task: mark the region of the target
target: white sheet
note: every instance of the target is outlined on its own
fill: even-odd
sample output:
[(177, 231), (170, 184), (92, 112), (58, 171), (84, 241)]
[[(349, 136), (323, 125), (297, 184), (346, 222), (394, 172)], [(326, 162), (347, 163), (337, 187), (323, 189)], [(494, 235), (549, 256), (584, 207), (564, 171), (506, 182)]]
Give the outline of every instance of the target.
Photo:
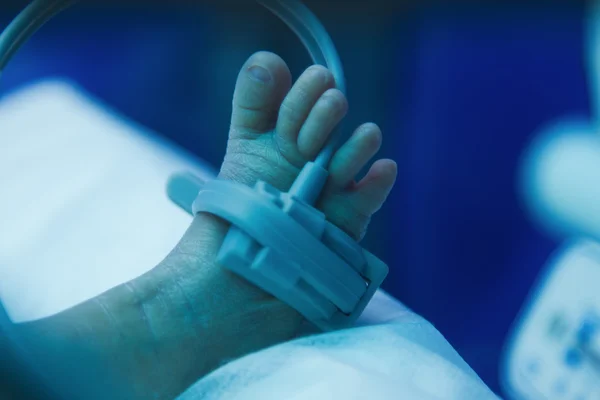
[(365, 326), (348, 330), (306, 337), (253, 354), (224, 366), (190, 388), (178, 400), (214, 399), (233, 400), (261, 399), (320, 400), (338, 399), (349, 400), (375, 399), (382, 400), (489, 400), (498, 399), (466, 364), (436, 329), (423, 319), (410, 312), (396, 313), (394, 320), (384, 324)]
[(214, 172), (200, 161), (158, 139), (156, 135), (118, 115), (65, 81), (55, 80), (37, 83), (5, 97), (0, 104), (0, 178), (3, 187), (0, 202), (0, 296), (11, 318), (18, 322), (52, 315), (146, 272), (157, 264), (176, 245), (192, 219), (169, 201), (165, 193), (165, 184), (169, 175), (175, 171), (189, 170), (207, 179)]

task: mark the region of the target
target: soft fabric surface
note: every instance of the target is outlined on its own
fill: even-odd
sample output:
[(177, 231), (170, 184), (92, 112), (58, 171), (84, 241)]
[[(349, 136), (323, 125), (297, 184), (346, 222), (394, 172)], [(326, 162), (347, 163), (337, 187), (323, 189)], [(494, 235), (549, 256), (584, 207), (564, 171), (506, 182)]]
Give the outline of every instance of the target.
[(259, 352), (228, 364), (197, 383), (181, 396), (179, 400), (210, 399), (286, 399), (303, 400), (338, 399), (443, 400), (484, 400), (497, 398), (466, 364), (432, 325), (409, 311), (402, 311), (402, 306), (397, 303), (395, 317), (387, 323), (365, 326), (337, 332), (306, 337)]
[(123, 118), (92, 99), (67, 82), (57, 80), (41, 82), (25, 88), (5, 97), (0, 104), (0, 178), (3, 185), (3, 194), (0, 198), (0, 296), (11, 318), (18, 322), (52, 315), (146, 272), (157, 264), (175, 245), (189, 225), (191, 218), (170, 202), (165, 193), (165, 184), (169, 175), (175, 171), (189, 170), (203, 177), (212, 177), (212, 171), (199, 160), (195, 160), (134, 123)]

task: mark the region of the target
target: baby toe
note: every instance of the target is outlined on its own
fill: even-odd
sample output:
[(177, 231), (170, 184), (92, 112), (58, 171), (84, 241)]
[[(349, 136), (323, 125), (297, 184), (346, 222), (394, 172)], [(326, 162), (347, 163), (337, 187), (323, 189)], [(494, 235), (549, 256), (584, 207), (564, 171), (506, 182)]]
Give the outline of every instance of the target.
[(326, 193), (319, 202), (319, 207), (327, 216), (330, 221), (356, 240), (361, 240), (366, 232), (372, 215), (381, 208), (394, 185), (397, 173), (397, 166), (393, 160), (382, 159), (373, 164), (364, 178), (357, 183), (340, 192), (334, 193)]
[(327, 90), (335, 88), (335, 82), (332, 73), (324, 67), (319, 65), (315, 65), (308, 68), (298, 79), (283, 101), (278, 114), (278, 118), (275, 130), (277, 143), (284, 154), (292, 163), (298, 166), (307, 160), (302, 156), (298, 150), (298, 146), (297, 142), (300, 131), (318, 101)]
[(266, 133), (274, 128), (281, 103), (291, 85), (291, 74), (285, 62), (277, 55), (267, 52), (258, 52), (250, 57), (239, 73), (233, 97), (233, 107), (231, 125), (230, 138), (248, 138), (258, 133)]
[(311, 161), (323, 146), (330, 134), (346, 114), (348, 108), (348, 104), (345, 95), (337, 89), (329, 89), (319, 98), (310, 112), (298, 135), (297, 145), (298, 149), (302, 156)]
[(369, 122), (358, 127), (351, 136), (336, 152), (332, 158), (329, 167), (329, 171), (330, 175), (326, 190), (331, 192), (342, 190), (352, 183), (357, 175), (367, 164), (371, 159), (379, 150), (382, 144), (382, 134), (380, 128), (375, 124)]

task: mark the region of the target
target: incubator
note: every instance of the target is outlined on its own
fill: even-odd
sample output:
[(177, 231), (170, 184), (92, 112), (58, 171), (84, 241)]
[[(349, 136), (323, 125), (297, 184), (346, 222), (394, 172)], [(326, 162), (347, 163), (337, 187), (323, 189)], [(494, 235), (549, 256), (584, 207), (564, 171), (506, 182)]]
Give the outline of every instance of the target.
[[(76, 109), (77, 123), (70, 126), (87, 140), (70, 142), (71, 147), (79, 145), (79, 157), (93, 157), (94, 151), (111, 149), (114, 160), (127, 174), (112, 170), (111, 187), (92, 202), (80, 202), (71, 209), (71, 220), (61, 219), (61, 227), (71, 238), (70, 244), (79, 243), (76, 254), (57, 241), (45, 243), (38, 254), (18, 253), (25, 245), (26, 229), (49, 239), (49, 233), (32, 228), (54, 205), (58, 213), (64, 193), (46, 203), (46, 208), (12, 224), (12, 235), (0, 241), (7, 254), (13, 254), (13, 280), (1, 279), (0, 284), (10, 317), (18, 322), (54, 314), (120, 283), (142, 274), (174, 245), (190, 218), (163, 199), (147, 200), (166, 186), (170, 199), (189, 214), (206, 210), (234, 223), (218, 256), (228, 268), (290, 304), (321, 330), (334, 331), (314, 338), (304, 338), (234, 361), (194, 385), (181, 398), (199, 398), (208, 393), (248, 399), (249, 393), (266, 399), (278, 390), (293, 393), (294, 398), (317, 399), (343, 395), (347, 398), (396, 398), (400, 391), (408, 398), (489, 399), (496, 398), (432, 326), (377, 288), (386, 277), (388, 267), (331, 224), (312, 206), (327, 177), (327, 165), (339, 139), (339, 129), (316, 158), (306, 166), (288, 193), (279, 192), (260, 181), (253, 189), (212, 180), (215, 172), (190, 156), (166, 150), (167, 146), (107, 117), (64, 82), (52, 82), (28, 89), (9, 100), (3, 112), (6, 130), (17, 130), (30, 120), (10, 107), (27, 105), (33, 113), (45, 110), (53, 123)], [(502, 373), (507, 393), (515, 400), (537, 400), (559, 398), (583, 400), (600, 399), (600, 244), (593, 240), (570, 243), (554, 257), (523, 310), (508, 343)], [(595, 129), (562, 123), (560, 133), (569, 133), (559, 146), (536, 146), (526, 167), (528, 197), (533, 213), (555, 229), (600, 238), (599, 185), (572, 185), (574, 176), (587, 182), (600, 182), (600, 140)], [(315, 63), (327, 65), (333, 73), (339, 90), (346, 90), (340, 61), (330, 38), (318, 21), (299, 1), (261, 1), (263, 5), (285, 20), (304, 42)], [(23, 43), (49, 18), (75, 1), (35, 0), (0, 37), (0, 71)], [(140, 226), (146, 214), (161, 215), (161, 236), (140, 228), (126, 250), (99, 246), (100, 240), (87, 240), (73, 221), (93, 226), (105, 217), (132, 222), (128, 226)], [(60, 285), (47, 285), (58, 276), (77, 282), (90, 272), (77, 269), (91, 243), (99, 255), (90, 267), (97, 274), (91, 287), (76, 286), (67, 294)], [(41, 265), (40, 257), (62, 266), (61, 272), (35, 271), (34, 289), (46, 295), (24, 301), (17, 289), (28, 278), (25, 265)], [(86, 158), (87, 163), (98, 167), (79, 172), (75, 182), (83, 186), (104, 177), (100, 159)], [(132, 181), (149, 183), (130, 196), (111, 198)], [(89, 212), (103, 201), (119, 204), (103, 214)], [(76, 164), (78, 159), (65, 158), (65, 164), (55, 166), (57, 175)], [(41, 186), (18, 185), (24, 197), (31, 197)], [(119, 263), (105, 261), (101, 254), (118, 254)], [(277, 253), (293, 254), (291, 262), (284, 262)], [(75, 134), (64, 131), (63, 143), (69, 142)], [(44, 153), (43, 143), (27, 149)], [(285, 264), (284, 274), (272, 267)], [(44, 175), (34, 176), (40, 182), (46, 181)], [(357, 325), (355, 330), (336, 330)], [(115, 271), (102, 269), (110, 263)], [(157, 159), (168, 160), (157, 166)], [(133, 233), (122, 231), (123, 238)]]

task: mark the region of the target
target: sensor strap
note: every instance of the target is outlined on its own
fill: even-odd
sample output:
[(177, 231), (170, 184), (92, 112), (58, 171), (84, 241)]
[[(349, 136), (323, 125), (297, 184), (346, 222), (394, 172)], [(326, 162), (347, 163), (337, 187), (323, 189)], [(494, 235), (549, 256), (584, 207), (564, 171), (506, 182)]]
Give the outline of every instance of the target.
[(322, 330), (339, 329), (350, 325), (356, 321), (388, 273), (387, 266), (362, 248), (351, 238), (326, 220), (324, 214), (310, 206), (260, 181), (252, 188), (234, 182), (216, 179), (205, 184), (193, 204), (193, 213), (206, 212), (222, 218), (232, 224), (217, 256), (217, 262), (227, 269), (241, 276), (289, 305)]

